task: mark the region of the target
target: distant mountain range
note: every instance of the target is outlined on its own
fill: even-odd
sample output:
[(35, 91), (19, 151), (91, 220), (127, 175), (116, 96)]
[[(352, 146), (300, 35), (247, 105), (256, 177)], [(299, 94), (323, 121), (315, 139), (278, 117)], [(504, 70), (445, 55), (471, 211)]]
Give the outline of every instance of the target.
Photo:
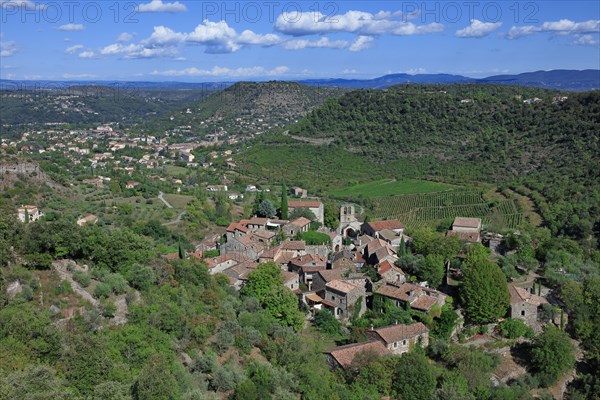
[[(485, 83), (502, 84), (574, 91), (587, 91), (600, 89), (600, 70), (553, 70), (531, 72), (512, 75), (498, 75), (479, 79), (449, 74), (393, 74), (371, 79), (320, 79), (298, 80), (294, 82), (312, 86), (323, 86), (356, 89), (384, 89), (399, 84), (413, 83), (422, 84), (441, 83), (445, 84), (458, 83)], [(168, 89), (191, 90), (205, 90), (210, 91), (224, 89), (236, 83), (231, 81), (221, 82), (200, 82), (196, 83), (182, 82), (152, 82), (118, 81), (49, 81), (45, 80), (33, 81), (0, 80), (0, 90), (29, 90), (33, 89), (62, 90), (75, 86), (104, 86), (116, 88), (154, 90)]]
[(307, 85), (330, 86), (358, 89), (363, 88), (382, 89), (399, 84), (413, 83), (420, 84), (426, 83), (430, 84), (441, 83), (445, 84), (458, 83), (481, 83), (502, 84), (574, 91), (587, 91), (600, 89), (600, 70), (553, 70), (551, 71), (540, 71), (511, 75), (498, 75), (480, 79), (471, 78), (459, 75), (441, 74), (419, 74), (415, 75), (405, 74), (397, 74), (387, 75), (373, 79), (365, 80), (327, 79), (305, 80), (299, 82)]

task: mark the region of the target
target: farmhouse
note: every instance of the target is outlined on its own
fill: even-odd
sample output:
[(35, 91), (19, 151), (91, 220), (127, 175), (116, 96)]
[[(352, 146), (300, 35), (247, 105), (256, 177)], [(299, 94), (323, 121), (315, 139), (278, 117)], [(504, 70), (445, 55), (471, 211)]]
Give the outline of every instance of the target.
[(455, 217), (451, 230), (447, 232), (446, 236), (457, 236), (463, 241), (472, 243), (481, 242), (480, 232), (482, 227), (482, 222), (480, 218)]
[(377, 233), (381, 231), (387, 230), (392, 231), (397, 235), (402, 235), (404, 230), (404, 225), (398, 220), (386, 220), (382, 221), (372, 222), (367, 222), (362, 225), (362, 233), (374, 237), (378, 237)]
[(95, 224), (98, 220), (98, 217), (94, 215), (90, 214), (77, 220), (77, 222), (76, 222), (78, 226), (83, 226), (89, 223), (91, 224)]
[(419, 322), (411, 324), (400, 324), (374, 329), (367, 331), (367, 337), (372, 340), (380, 340), (392, 354), (399, 355), (408, 352), (411, 346), (419, 345), (423, 347), (428, 346), (429, 340), (429, 330), (423, 323)]
[(24, 223), (35, 222), (45, 215), (35, 206), (33, 205), (23, 205), (18, 208), (18, 220)]
[(360, 343), (356, 343), (337, 347), (329, 351), (325, 352), (329, 366), (334, 369), (339, 368), (345, 369), (351, 366), (356, 356), (360, 353), (373, 353), (380, 357), (392, 354), (380, 340), (372, 340), (371, 341)]
[(538, 326), (538, 317), (540, 309), (543, 304), (548, 304), (548, 301), (543, 297), (534, 294), (525, 288), (517, 286), (514, 284), (509, 284), (510, 302), (510, 309), (509, 314), (510, 318), (523, 320), (528, 326), (535, 328)]

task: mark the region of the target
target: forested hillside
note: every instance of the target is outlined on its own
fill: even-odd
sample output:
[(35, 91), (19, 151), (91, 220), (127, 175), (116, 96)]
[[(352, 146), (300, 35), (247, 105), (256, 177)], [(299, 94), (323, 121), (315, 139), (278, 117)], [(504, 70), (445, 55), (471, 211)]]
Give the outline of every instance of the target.
[(593, 230), (598, 234), (600, 213), (600, 171), (598, 167), (600, 160), (600, 92), (566, 93), (528, 88), (487, 85), (401, 85), (382, 91), (365, 90), (352, 92), (338, 99), (331, 99), (290, 129), (293, 134), (314, 137), (334, 137), (337, 143), (354, 152), (363, 154), (378, 164), (409, 158), (415, 163), (431, 164), (431, 158), (467, 179), (475, 176), (479, 180), (513, 186), (534, 199), (549, 227), (556, 233), (563, 233), (579, 239), (587, 239)]
[(159, 130), (166, 130), (181, 126), (189, 126), (195, 133), (211, 133), (224, 129), (231, 134), (247, 135), (254, 133), (261, 133), (272, 128), (281, 127), (295, 122), (313, 109), (329, 99), (346, 93), (348, 89), (309, 86), (291, 82), (271, 81), (273, 82), (240, 82), (221, 91), (215, 93), (194, 105), (175, 112), (163, 118), (158, 118), (150, 122), (149, 127)]

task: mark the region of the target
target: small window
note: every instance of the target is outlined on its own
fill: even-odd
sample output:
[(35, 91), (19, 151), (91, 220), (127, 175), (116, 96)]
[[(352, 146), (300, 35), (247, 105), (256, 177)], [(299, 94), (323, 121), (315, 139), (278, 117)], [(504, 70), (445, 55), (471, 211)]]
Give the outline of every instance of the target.
[(525, 316), (525, 310), (522, 310), (521, 312), (521, 316)]
[(406, 344), (406, 340), (403, 340), (403, 343), (402, 343), (404, 347)]
[(331, 298), (332, 301), (335, 301), (335, 296), (332, 295)]
[(397, 348), (398, 344), (398, 342), (394, 342), (393, 345), (394, 348)]

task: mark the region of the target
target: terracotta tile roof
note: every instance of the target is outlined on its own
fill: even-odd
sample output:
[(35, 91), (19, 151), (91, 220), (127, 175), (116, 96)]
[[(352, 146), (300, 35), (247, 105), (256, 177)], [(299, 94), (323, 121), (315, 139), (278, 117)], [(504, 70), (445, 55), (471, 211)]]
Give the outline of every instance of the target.
[(322, 298), (315, 293), (308, 293), (304, 296), (308, 299), (316, 303), (320, 303), (324, 300)]
[(326, 270), (322, 270), (317, 273), (322, 277), (322, 279), (326, 282), (330, 282), (334, 280), (338, 280), (342, 278), (346, 271), (344, 269), (340, 268), (338, 269)]
[(327, 259), (323, 256), (312, 254), (307, 254), (300, 256), (296, 257), (290, 260), (290, 264), (297, 267), (314, 266), (320, 266), (325, 267), (327, 263)]
[(526, 302), (538, 306), (549, 302), (543, 297), (530, 293), (527, 289), (510, 284), (508, 287), (509, 288), (510, 298), (511, 304), (520, 303)]
[(234, 222), (229, 225), (226, 230), (228, 231), (226, 232), (235, 232), (235, 230), (238, 230), (244, 232), (248, 232), (248, 228), (247, 228), (240, 223), (236, 223)]
[(281, 243), (282, 249), (291, 250), (305, 250), (306, 246), (305, 241), (299, 240), (297, 241), (285, 241)]
[(321, 202), (317, 201), (288, 201), (288, 207), (291, 208), (299, 208), (303, 207), (308, 208), (319, 208), (322, 204)]
[(265, 225), (269, 222), (269, 219), (267, 218), (252, 217), (251, 219), (247, 221), (246, 225), (260, 225), (264, 226)]
[(404, 228), (404, 224), (403, 224), (398, 220), (385, 220), (383, 221), (369, 222), (365, 224), (370, 227), (375, 232), (388, 229), (389, 230), (402, 229)]
[(388, 260), (385, 261), (381, 263), (377, 272), (380, 276), (381, 275), (386, 272), (391, 270), (393, 266)]
[(303, 227), (310, 224), (311, 222), (310, 220), (304, 217), (300, 217), (291, 222), (291, 224), (302, 228)]
[(387, 344), (402, 340), (409, 339), (422, 335), (429, 332), (428, 328), (421, 322), (410, 324), (401, 324), (384, 327), (373, 330)]
[(351, 283), (346, 281), (340, 280), (332, 280), (326, 284), (326, 289), (329, 289), (334, 290), (341, 293), (347, 294), (354, 290), (358, 288), (358, 287)]
[(466, 227), (476, 229), (480, 227), (481, 225), (481, 220), (482, 219), (478, 218), (456, 217), (453, 222), (453, 226), (455, 226)]
[(439, 299), (428, 294), (436, 295), (440, 298), (443, 298), (443, 294), (434, 289), (422, 287), (420, 286), (408, 283), (404, 283), (399, 287), (387, 284), (380, 287), (374, 292), (376, 293), (391, 298), (407, 302), (411, 302), (411, 307), (421, 310), (427, 310), (437, 302)]
[(415, 300), (411, 303), (411, 308), (422, 311), (428, 311), (437, 303), (436, 299), (430, 296), (425, 295), (421, 295)]
[(286, 283), (292, 280), (298, 279), (298, 274), (293, 272), (283, 271), (282, 274), (284, 283)]
[(273, 238), (276, 234), (274, 232), (263, 230), (265, 229), (260, 229), (255, 232), (254, 231), (254, 235), (262, 239), (269, 239)]
[(462, 241), (474, 243), (482, 241), (481, 240), (479, 231), (459, 231), (449, 230), (446, 234), (446, 236), (457, 236)]
[(327, 352), (342, 368), (346, 368), (350, 366), (358, 353), (365, 351), (372, 351), (379, 356), (390, 355), (390, 351), (385, 347), (381, 341), (376, 340), (362, 343), (358, 343), (341, 346)]

